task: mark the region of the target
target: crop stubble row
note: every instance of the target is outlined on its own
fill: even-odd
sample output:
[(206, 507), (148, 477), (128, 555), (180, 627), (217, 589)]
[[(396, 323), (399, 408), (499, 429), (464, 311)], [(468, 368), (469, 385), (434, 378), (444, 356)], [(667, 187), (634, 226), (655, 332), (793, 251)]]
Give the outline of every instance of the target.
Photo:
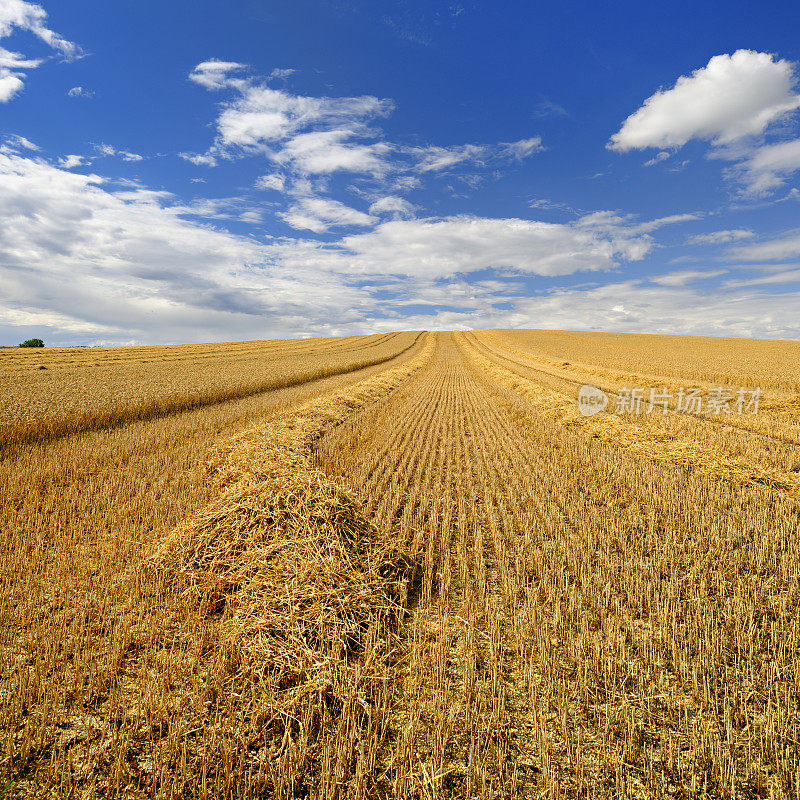
[(378, 410), (335, 433), (320, 451), (321, 464), (356, 488), (378, 526), (391, 526), (425, 564), (396, 677), (396, 741), (390, 768), (398, 796), (459, 796), (607, 794), (753, 796), (765, 792), (789, 798), (798, 792), (798, 652), (798, 507), (793, 494), (668, 465), (587, 435), (502, 392), (474, 368), (481, 362), (471, 335), (445, 336), (437, 360), (428, 372)]

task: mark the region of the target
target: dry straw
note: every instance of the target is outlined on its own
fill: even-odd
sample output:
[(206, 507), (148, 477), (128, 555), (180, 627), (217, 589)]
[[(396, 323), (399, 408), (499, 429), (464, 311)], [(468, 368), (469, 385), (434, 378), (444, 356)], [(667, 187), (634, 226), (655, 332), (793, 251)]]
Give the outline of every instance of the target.
[[(332, 739), (320, 737), (323, 720), (331, 718), (326, 727), (380, 705), (381, 685), (391, 625), (404, 604), (406, 583), (413, 578), (413, 557), (396, 548), (388, 531), (377, 531), (348, 491), (312, 465), (314, 442), (357, 411), (387, 395), (430, 360), (434, 347), (433, 336), (416, 356), (392, 369), (246, 429), (219, 447), (208, 468), (219, 495), (198, 513), (183, 523), (163, 542), (151, 560), (164, 585), (170, 587), (179, 617), (186, 619), (188, 609), (215, 621), (215, 639), (227, 650), (225, 688), (239, 695), (241, 712), (258, 723), (258, 738), (272, 751), (268, 763), (258, 762), (269, 791), (296, 791), (310, 768), (316, 784), (325, 781), (326, 771), (346, 779), (350, 757), (331, 760)], [(287, 769), (287, 757), (294, 762), (293, 772)]]

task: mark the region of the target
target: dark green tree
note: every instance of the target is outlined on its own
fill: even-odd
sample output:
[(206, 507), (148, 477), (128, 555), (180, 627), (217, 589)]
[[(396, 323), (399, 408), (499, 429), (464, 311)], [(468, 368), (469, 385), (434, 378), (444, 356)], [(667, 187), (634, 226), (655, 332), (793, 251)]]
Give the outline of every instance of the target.
[(27, 340), (23, 342), (18, 345), (20, 347), (45, 347), (43, 340), (39, 338), (33, 338)]

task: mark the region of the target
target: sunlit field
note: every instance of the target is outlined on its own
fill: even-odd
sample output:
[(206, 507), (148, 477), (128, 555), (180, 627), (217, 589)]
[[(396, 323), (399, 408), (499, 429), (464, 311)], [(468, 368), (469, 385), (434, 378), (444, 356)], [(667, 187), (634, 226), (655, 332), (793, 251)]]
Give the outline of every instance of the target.
[[(0, 549), (0, 797), (246, 798), (795, 798), (800, 796), (800, 342), (525, 330), (491, 330), (140, 348), (0, 350)], [(606, 405), (589, 413), (577, 400), (588, 385)]]

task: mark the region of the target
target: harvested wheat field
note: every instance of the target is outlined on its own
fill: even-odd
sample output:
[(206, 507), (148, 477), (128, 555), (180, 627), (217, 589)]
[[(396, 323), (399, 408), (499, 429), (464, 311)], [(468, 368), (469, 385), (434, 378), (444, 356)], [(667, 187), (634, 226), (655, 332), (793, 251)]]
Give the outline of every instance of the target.
[[(248, 798), (798, 798), (800, 786), (800, 342), (497, 330), (108, 350), (50, 350), (0, 355), (0, 380), (10, 400), (0, 420), (0, 792), (5, 797)], [(585, 383), (605, 393), (606, 410), (585, 417), (576, 400)], [(659, 390), (635, 412), (628, 405), (634, 387)], [(689, 392), (723, 402), (688, 410), (681, 406)]]

